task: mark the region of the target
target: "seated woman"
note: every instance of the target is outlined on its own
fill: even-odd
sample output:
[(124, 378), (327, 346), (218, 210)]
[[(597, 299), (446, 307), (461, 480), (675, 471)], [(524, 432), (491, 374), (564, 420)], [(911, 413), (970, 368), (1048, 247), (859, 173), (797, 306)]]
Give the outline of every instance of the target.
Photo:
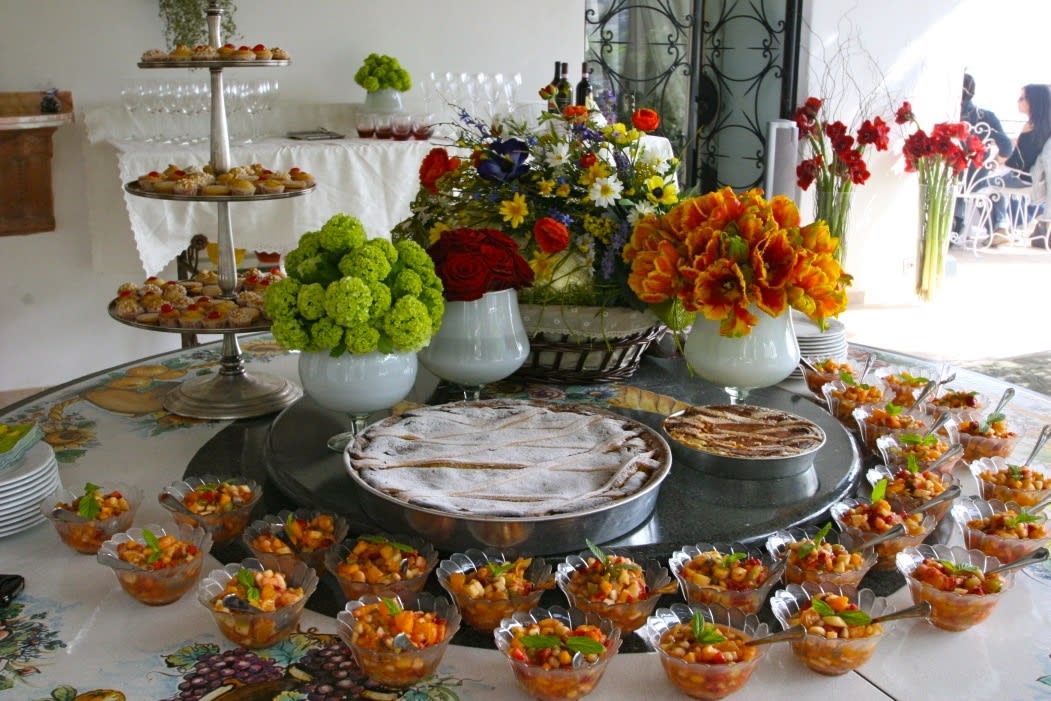
[[(1023, 88), (1018, 100), (1019, 111), (1026, 115), (1028, 119), (1017, 139), (1015, 148), (1005, 165), (1014, 170), (1003, 177), (1003, 188), (1028, 188), (1032, 183), (1030, 172), (1036, 163), (1045, 144), (1051, 136), (1051, 88), (1044, 84), (1027, 84)], [(1031, 206), (1027, 213), (1016, 212), (1012, 213), (1011, 221), (1021, 219), (1027, 221), (1038, 212), (1038, 206)], [(1007, 236), (1007, 231), (1004, 222), (997, 221), (996, 235)], [(996, 206), (994, 202), (994, 218)]]

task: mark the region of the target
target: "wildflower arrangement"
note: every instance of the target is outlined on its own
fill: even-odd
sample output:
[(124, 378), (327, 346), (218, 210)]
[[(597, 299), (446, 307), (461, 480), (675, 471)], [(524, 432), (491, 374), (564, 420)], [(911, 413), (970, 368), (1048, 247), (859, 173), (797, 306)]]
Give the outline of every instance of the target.
[(438, 240), (426, 250), (435, 263), (435, 270), (443, 285), (445, 298), (449, 301), (470, 301), (479, 299), (487, 292), (511, 289), (520, 290), (533, 284), (534, 273), (520, 253), (516, 242), (500, 230), (460, 228), (442, 231)]
[(929, 135), (920, 127), (909, 102), (905, 101), (896, 112), (895, 123), (914, 129), (906, 138), (903, 149), (906, 172), (918, 172), (922, 191), (922, 240), (920, 244), (920, 258), (917, 262), (917, 276), (916, 291), (923, 298), (932, 298), (940, 288), (948, 248), (955, 193), (960, 177), (969, 166), (981, 169), (985, 155), (985, 147), (980, 137), (972, 132), (965, 122), (946, 122), (935, 124)]
[(270, 285), (265, 295), (265, 311), (272, 321), (271, 331), (276, 341), (288, 350), (329, 351), (334, 357), (344, 353), (363, 354), (373, 352), (414, 352), (425, 346), (440, 326), (444, 310), (443, 288), (431, 258), (423, 248), (411, 241), (392, 242), (385, 239), (368, 239), (360, 220), (346, 214), (337, 214), (329, 219), (319, 230), (302, 234), (296, 248), (285, 257), (286, 278)]
[(381, 89), (390, 88), (403, 92), (410, 90), (412, 83), (410, 74), (402, 67), (397, 59), (390, 56), (371, 53), (365, 59), (363, 64), (354, 75), (355, 83), (369, 92), (374, 92)]
[(797, 205), (784, 195), (765, 200), (758, 188), (738, 195), (728, 188), (683, 200), (665, 214), (640, 217), (624, 250), (624, 259), (630, 266), (628, 283), (634, 293), (673, 329), (681, 330), (692, 321), (692, 314), (701, 313), (707, 319), (720, 321), (720, 335), (728, 337), (746, 337), (758, 320), (754, 310), (776, 317), (793, 307), (821, 325), (847, 307), (847, 289), (852, 280), (833, 255), (837, 244), (823, 219), (801, 227)]
[(798, 128), (799, 138), (805, 144), (810, 155), (799, 163), (796, 170), (798, 185), (804, 190), (817, 183), (816, 218), (826, 220), (833, 236), (840, 240), (836, 258), (841, 262), (845, 245), (847, 219), (849, 212), (849, 198), (854, 186), (863, 185), (871, 176), (863, 156), (868, 147), (872, 146), (878, 151), (886, 151), (889, 145), (889, 126), (880, 116), (864, 120), (854, 136), (842, 121), (831, 121), (821, 114), (824, 104), (821, 99), (811, 96), (795, 112), (794, 119)]
[(517, 243), (535, 276), (533, 287), (519, 296), (523, 302), (615, 306), (640, 306), (626, 285), (627, 273), (621, 254), (634, 222), (644, 215), (662, 213), (679, 200), (675, 174), (678, 159), (660, 157), (646, 147), (643, 135), (659, 126), (659, 114), (649, 109), (636, 111), (631, 126), (620, 123), (599, 126), (585, 107), (571, 105), (561, 113), (545, 113), (533, 124), (510, 121), (490, 126), (462, 111), (453, 148), (436, 147), (425, 158), (420, 169), (420, 189), (411, 206), (412, 215), (395, 228), (395, 237), (410, 237), (426, 246), (438, 240), (443, 231), (462, 228), (502, 230)]

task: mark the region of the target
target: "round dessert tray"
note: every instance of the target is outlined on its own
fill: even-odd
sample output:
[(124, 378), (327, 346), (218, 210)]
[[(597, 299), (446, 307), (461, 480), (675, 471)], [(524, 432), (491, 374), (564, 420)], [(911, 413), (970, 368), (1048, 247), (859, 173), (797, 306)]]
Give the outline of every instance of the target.
[[(800, 474), (776, 479), (737, 479), (706, 473), (674, 457), (670, 472), (662, 483), (653, 512), (634, 528), (626, 528), (616, 537), (612, 528), (601, 533), (589, 532), (584, 524), (576, 531), (574, 545), (568, 549), (563, 542), (530, 539), (518, 547), (542, 556), (582, 550), (585, 537), (605, 541), (615, 547), (645, 546), (669, 554), (686, 543), (731, 541), (758, 542), (780, 529), (817, 522), (827, 515), (829, 506), (852, 493), (862, 476), (862, 464), (856, 441), (832, 415), (803, 395), (775, 387), (752, 391), (748, 401), (793, 413), (815, 422), (826, 434), (825, 444), (816, 452), (812, 466)], [(326, 440), (332, 434), (346, 429), (348, 417), (321, 407), (305, 396), (280, 413), (269, 426), (263, 448), (263, 462), (268, 475), (285, 495), (298, 505), (342, 514), (359, 528), (389, 530), (374, 518), (366, 501), (372, 498), (348, 475), (342, 455), (328, 450)], [(680, 359), (646, 359), (631, 382), (634, 386), (697, 405), (725, 403), (726, 395), (721, 389), (688, 374)], [(647, 411), (617, 408), (614, 413), (650, 426), (659, 436), (663, 414)], [(468, 530), (466, 521), (449, 520), (445, 523), (456, 531)], [(494, 518), (489, 526), (516, 525), (511, 521)], [(428, 534), (432, 542), (445, 536), (437, 529)], [(415, 511), (405, 508), (399, 518), (407, 521)], [(484, 540), (475, 536), (474, 547), (484, 547)], [(380, 412), (371, 418), (379, 421), (385, 416)]]
[(251, 195), (235, 195), (217, 196), (195, 195), (182, 195), (144, 191), (136, 180), (125, 184), (124, 188), (128, 193), (139, 197), (175, 201), (206, 202), (243, 202), (284, 199), (302, 196), (311, 193), (316, 188), (316, 184), (302, 189), (270, 194), (264, 193), (259, 193)]
[(162, 332), (182, 334), (242, 334), (268, 331), (270, 327), (269, 323), (236, 328), (230, 327), (213, 329), (209, 328), (195, 328), (167, 327), (142, 323), (120, 317), (116, 312), (116, 300), (111, 300), (107, 308), (110, 317), (122, 324), (139, 329)]
[(280, 67), (291, 65), (291, 59), (245, 60), (211, 59), (207, 60), (194, 59), (167, 60), (147, 61), (141, 61), (137, 64), (139, 68), (149, 69), (156, 68), (224, 68)]

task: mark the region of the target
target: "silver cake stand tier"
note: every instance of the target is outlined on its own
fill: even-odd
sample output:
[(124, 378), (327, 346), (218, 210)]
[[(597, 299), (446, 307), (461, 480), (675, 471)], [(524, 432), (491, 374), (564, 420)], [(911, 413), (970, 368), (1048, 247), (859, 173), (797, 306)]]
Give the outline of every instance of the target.
[(226, 420), (255, 417), (280, 411), (295, 403), (302, 397), (302, 390), (298, 385), (283, 377), (264, 373), (249, 373), (245, 371), (243, 356), (234, 333), (225, 333), (223, 341), (219, 372), (185, 381), (168, 393), (162, 403), (166, 410), (176, 415), (203, 419)]

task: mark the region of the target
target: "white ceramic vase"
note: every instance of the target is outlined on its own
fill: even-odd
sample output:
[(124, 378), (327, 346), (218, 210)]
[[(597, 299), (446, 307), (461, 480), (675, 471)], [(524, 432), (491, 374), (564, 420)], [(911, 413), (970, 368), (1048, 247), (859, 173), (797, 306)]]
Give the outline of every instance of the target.
[(404, 111), (401, 92), (391, 88), (386, 88), (367, 92), (364, 105), (366, 111), (374, 113), (399, 113)]
[(331, 437), (328, 442), (329, 448), (341, 452), (364, 426), (369, 414), (392, 406), (406, 397), (414, 386), (418, 368), (416, 353), (392, 353), (344, 354), (334, 357), (327, 351), (319, 352), (300, 352), (298, 364), (299, 377), (305, 393), (323, 408), (350, 414), (352, 426), (350, 430)]
[(507, 378), (520, 367), (529, 353), (529, 341), (519, 310), (517, 292), (513, 289), (485, 293), (479, 300), (446, 302), (442, 325), (430, 341), (429, 345), (418, 352), (419, 362), (436, 376), (464, 387), (465, 398), (478, 399), (481, 385)]
[(730, 338), (719, 335), (720, 322), (708, 320), (699, 314), (688, 336), (684, 348), (684, 356), (692, 369), (702, 378), (726, 389), (732, 403), (743, 400), (749, 390), (773, 385), (787, 378), (799, 364), (800, 354), (789, 309), (777, 317), (772, 317), (752, 306), (750, 310), (759, 320), (746, 337)]

